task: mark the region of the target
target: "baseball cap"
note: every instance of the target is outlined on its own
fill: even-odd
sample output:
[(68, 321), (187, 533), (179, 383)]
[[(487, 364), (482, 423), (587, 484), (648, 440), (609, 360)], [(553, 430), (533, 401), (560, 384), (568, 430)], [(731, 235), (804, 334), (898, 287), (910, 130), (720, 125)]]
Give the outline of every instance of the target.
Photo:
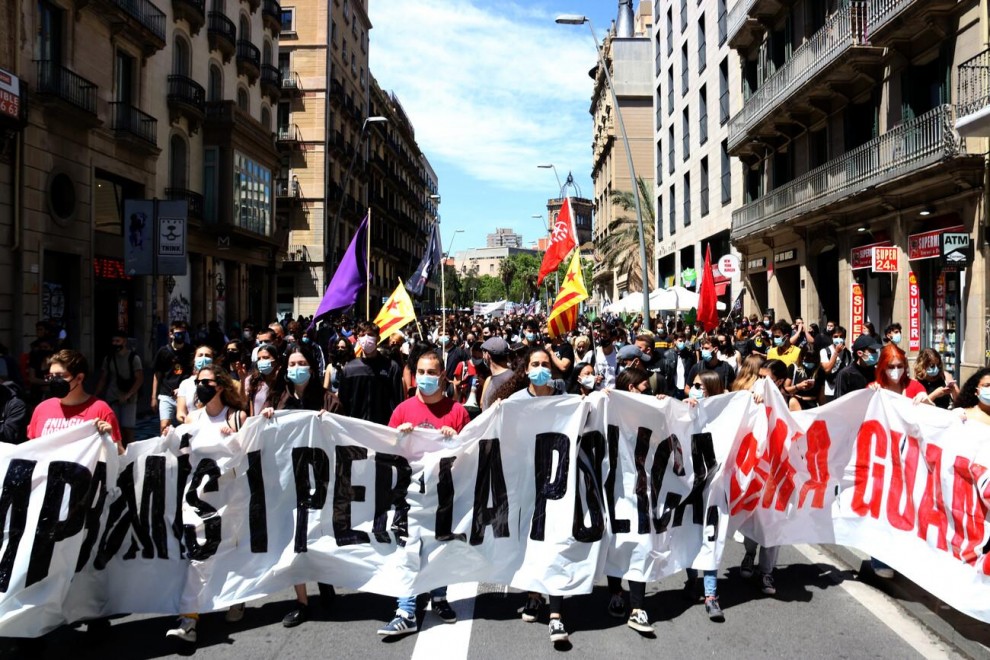
[(878, 351), (882, 349), (882, 345), (876, 341), (876, 339), (869, 335), (864, 335), (859, 336), (855, 341), (852, 347), (852, 351), (855, 352), (866, 350), (871, 350)]
[(506, 341), (501, 337), (496, 336), (486, 339), (481, 345), (481, 350), (488, 352), (493, 355), (506, 355), (509, 351), (509, 347)]
[(639, 347), (631, 344), (624, 347), (618, 351), (617, 358), (619, 360), (630, 360), (638, 358), (642, 360), (646, 359), (647, 356), (643, 353)]

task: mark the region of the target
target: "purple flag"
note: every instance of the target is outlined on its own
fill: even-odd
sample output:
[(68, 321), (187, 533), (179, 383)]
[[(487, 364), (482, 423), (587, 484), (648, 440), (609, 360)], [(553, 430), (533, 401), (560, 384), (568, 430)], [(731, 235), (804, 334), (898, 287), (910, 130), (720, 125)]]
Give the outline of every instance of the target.
[(335, 272), (320, 304), (313, 318), (314, 322), (320, 317), (336, 310), (348, 308), (356, 303), (359, 293), (366, 284), (367, 244), (368, 219), (367, 214), (359, 226), (355, 235), (348, 247)]

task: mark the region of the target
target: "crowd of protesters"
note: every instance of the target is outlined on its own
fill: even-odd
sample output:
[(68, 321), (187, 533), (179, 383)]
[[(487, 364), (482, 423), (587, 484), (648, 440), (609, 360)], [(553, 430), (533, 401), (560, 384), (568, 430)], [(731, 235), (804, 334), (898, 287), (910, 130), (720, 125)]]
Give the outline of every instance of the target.
[[(109, 353), (93, 371), (82, 354), (62, 345), (65, 337), (40, 323), (36, 340), (20, 365), (0, 345), (0, 441), (15, 443), (93, 420), (122, 450), (134, 439), (139, 397), (144, 396), (157, 417), (161, 434), (181, 424), (210, 424), (234, 434), (250, 415), (272, 416), (276, 411), (300, 409), (341, 414), (393, 427), (400, 435), (419, 427), (435, 428), (447, 437), (458, 434), (471, 419), (504, 399), (580, 395), (607, 389), (685, 401), (690, 405), (725, 392), (753, 390), (759, 380), (778, 389), (792, 411), (808, 410), (865, 387), (888, 390), (921, 404), (956, 409), (964, 421), (990, 423), (990, 368), (980, 369), (959, 387), (936, 349), (923, 348), (912, 365), (901, 348), (901, 325), (891, 323), (880, 337), (868, 323), (866, 334), (853, 338), (832, 320), (820, 326), (756, 316), (725, 319), (712, 333), (673, 317), (651, 332), (637, 319), (579, 317), (577, 328), (566, 337), (551, 338), (544, 316), (477, 317), (464, 313), (422, 318), (413, 332), (381, 338), (376, 324), (345, 317), (312, 326), (308, 318), (289, 319), (258, 325), (246, 320), (224, 332), (216, 322), (191, 330), (184, 321), (170, 323), (166, 342), (145, 365), (120, 331), (105, 339)], [(645, 606), (645, 583), (629, 582), (628, 607), (620, 578), (610, 576), (608, 615), (627, 618), (629, 627), (644, 634), (653, 631)], [(563, 597), (529, 593), (519, 611), (524, 621), (538, 621), (546, 608), (551, 642), (567, 640)], [(777, 548), (761, 548), (744, 538), (746, 552), (739, 571), (743, 578), (757, 577), (760, 590), (773, 596)], [(377, 632), (386, 638), (417, 632), (416, 595), (398, 599), (394, 617)], [(706, 613), (713, 622), (725, 619), (717, 594), (717, 570), (701, 575)], [(311, 617), (306, 585), (295, 585), (296, 606), (282, 621), (289, 628)], [(431, 611), (447, 624), (457, 620), (443, 587), (430, 594)], [(167, 636), (195, 643), (198, 615), (186, 612)], [(697, 572), (689, 571), (684, 590), (686, 598), (701, 600)], [(333, 604), (333, 586), (319, 584), (321, 607)], [(893, 577), (893, 570), (874, 559), (873, 568), (877, 577)], [(239, 621), (245, 610), (242, 604), (227, 611), (227, 621)], [(90, 624), (92, 629), (106, 633), (105, 621)], [(94, 394), (87, 392), (86, 383), (95, 383)]]

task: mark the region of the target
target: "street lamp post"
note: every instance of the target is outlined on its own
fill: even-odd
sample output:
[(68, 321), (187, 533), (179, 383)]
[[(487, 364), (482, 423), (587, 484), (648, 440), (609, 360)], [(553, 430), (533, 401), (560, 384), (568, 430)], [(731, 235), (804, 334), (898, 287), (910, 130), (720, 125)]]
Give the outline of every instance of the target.
[(561, 183), (560, 179), (554, 164), (552, 162), (547, 164), (543, 164), (537, 165), (538, 168), (543, 169), (552, 169), (558, 184), (559, 198), (564, 196), (562, 192), (564, 187)]
[(441, 265), (441, 305), (442, 321), (441, 334), (445, 332), (446, 310), (445, 283), (445, 272), (446, 262), (454, 239), (458, 233), (463, 233), (464, 229), (455, 229), (448, 244), (448, 250), (444, 254), (443, 262)]
[[(345, 199), (344, 195), (358, 154), (361, 148), (368, 123), (384, 123), (388, 121), (384, 116), (368, 116), (362, 124), (357, 146), (353, 154), (341, 185), (341, 197), (330, 231), (330, 239), (329, 243), (324, 235), (324, 244), (326, 252), (324, 256), (324, 285), (329, 286), (331, 261), (335, 256), (337, 247), (336, 240), (338, 227)], [(329, 167), (326, 167), (326, 186), (324, 207), (329, 198)], [(326, 234), (326, 216), (324, 212), (324, 229)], [(370, 310), (366, 311), (370, 316)]]
[(649, 272), (646, 254), (645, 237), (638, 182), (634, 167), (633, 159), (627, 134), (622, 117), (614, 85), (608, 67), (605, 62), (592, 22), (588, 17), (582, 15), (564, 14), (556, 18), (557, 24), (573, 25), (588, 24), (594, 41), (599, 62), (605, 77), (611, 96), (615, 111), (617, 122), (625, 149), (632, 182), (639, 235), (639, 247), (642, 273), (643, 293), (643, 323), (650, 328), (649, 303)]

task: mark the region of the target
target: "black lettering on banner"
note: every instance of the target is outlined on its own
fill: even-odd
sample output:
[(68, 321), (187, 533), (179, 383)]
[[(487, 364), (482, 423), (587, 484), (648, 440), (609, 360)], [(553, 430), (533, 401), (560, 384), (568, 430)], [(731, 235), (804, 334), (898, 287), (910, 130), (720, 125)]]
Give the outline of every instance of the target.
[[(54, 549), (56, 544), (77, 534), (82, 530), (85, 523), (87, 511), (86, 505), (92, 479), (92, 475), (88, 468), (77, 463), (66, 461), (54, 461), (49, 464), (46, 489), (38, 519), (26, 577), (25, 587), (28, 587), (42, 580), (48, 576)], [(68, 495), (65, 520), (61, 516), (67, 489)]]
[(367, 459), (367, 449), (355, 446), (336, 446), (336, 466), (334, 488), (333, 513), (333, 526), (336, 543), (340, 547), (364, 543), (370, 543), (370, 536), (365, 532), (351, 528), (351, 503), (365, 501), (365, 487), (352, 485), (351, 470), (354, 461)]
[(75, 572), (81, 571), (87, 564), (93, 548), (96, 544), (99, 537), (101, 518), (108, 492), (107, 487), (107, 476), (106, 463), (101, 461), (97, 463), (91, 483), (90, 490), (86, 500), (89, 504), (85, 524), (87, 532), (80, 549)]
[[(600, 476), (605, 454), (605, 437), (598, 431), (592, 431), (580, 436), (578, 443), (577, 467), (579, 479), (574, 499), (574, 515), (572, 533), (576, 541), (587, 543), (602, 540), (604, 532), (603, 504), (601, 498)], [(587, 500), (590, 525), (586, 527), (584, 523), (585, 513), (581, 495), (581, 480), (583, 476), (584, 495)]]
[(187, 433), (180, 438), (179, 451), (177, 458), (176, 497), (173, 525), (173, 533), (180, 546), (180, 558), (186, 558), (186, 550), (184, 538), (183, 508), (182, 504), (188, 480), (191, 473), (191, 461), (189, 453), (192, 435)]
[(630, 521), (626, 519), (617, 519), (616, 514), (616, 496), (615, 487), (617, 474), (621, 474), (618, 463), (618, 452), (620, 436), (618, 425), (607, 425), (608, 454), (609, 458), (609, 469), (605, 481), (605, 487), (612, 534), (626, 533), (630, 532)]
[[(500, 451), (500, 439), (480, 439), (478, 451), (478, 471), (475, 483), (474, 502), (470, 545), (478, 545), (484, 542), (485, 528), (490, 525), (495, 538), (509, 538), (510, 534), (508, 522), (509, 510), (507, 491)], [(490, 497), (492, 506), (488, 506)]]
[[(292, 451), (294, 477), (296, 488), (296, 523), (294, 549), (296, 553), (307, 552), (308, 526), (308, 514), (310, 510), (321, 510), (325, 505), (328, 492), (330, 466), (328, 456), (322, 449), (311, 447), (295, 447)], [(315, 484), (310, 479), (311, 468)]]
[(164, 455), (147, 456), (142, 491), (142, 500), (140, 512), (140, 528), (148, 535), (150, 526), (150, 535), (153, 545), (146, 545), (143, 549), (143, 557), (152, 558), (156, 550), (158, 558), (168, 559), (167, 534), (167, 529), (165, 521), (165, 504), (166, 496), (165, 467), (166, 463)]
[(662, 533), (666, 531), (670, 521), (670, 506), (676, 506), (680, 501), (680, 496), (670, 492), (665, 499), (663, 509), (658, 508), (663, 482), (671, 456), (675, 456), (673, 472), (676, 476), (684, 476), (683, 466), (677, 457), (683, 456), (679, 440), (676, 435), (670, 435), (658, 444), (655, 452), (650, 474), (650, 499), (651, 515), (654, 530), (658, 533)]
[[(646, 468), (646, 464), (652, 433), (650, 428), (638, 427), (634, 453), (636, 472), (636, 479), (635, 492), (637, 501), (638, 523), (638, 534), (648, 534), (650, 530), (650, 504)], [(654, 467), (657, 461), (656, 456), (654, 460)]]
[[(386, 529), (388, 510), (394, 507), (395, 511), (391, 528), (395, 535), (395, 541), (400, 547), (404, 547), (408, 533), (408, 518), (409, 504), (405, 498), (411, 483), (412, 471), (408, 461), (402, 456), (384, 453), (375, 453), (375, 509), (373, 530), (376, 540), (380, 543), (391, 543), (391, 539)], [(393, 486), (393, 468), (397, 476)]]
[(674, 492), (670, 492), (665, 495), (661, 516), (654, 521), (655, 525), (656, 534), (662, 534), (666, 532), (670, 526), (672, 516), (674, 511), (681, 501), (680, 495)]
[(720, 516), (717, 506), (709, 506), (707, 513), (706, 526), (711, 527), (713, 531), (708, 537), (707, 542), (715, 542), (717, 538)]
[(438, 498), (438, 505), (435, 522), (435, 539), (444, 542), (453, 540), (460, 541), (466, 541), (466, 534), (452, 534), (453, 514), (455, 491), (452, 475), (452, 468), (457, 456), (440, 458), (437, 492)]
[[(6, 539), (4, 551), (0, 559), (0, 593), (5, 593), (9, 586), (15, 558), (26, 527), (28, 511), (30, 500), (32, 477), (37, 461), (22, 459), (13, 459), (9, 462), (0, 493), (0, 545)], [(7, 534), (1, 533), (7, 528)]]
[(217, 551), (221, 541), (222, 519), (214, 507), (200, 498), (197, 492), (202, 484), (203, 492), (218, 492), (221, 473), (214, 459), (204, 458), (197, 465), (191, 477), (185, 498), (186, 503), (196, 511), (204, 526), (204, 542), (201, 546), (198, 542), (195, 525), (184, 524), (183, 528), (188, 557), (194, 560), (204, 560), (214, 555)]
[(128, 560), (136, 557), (139, 544), (142, 549), (142, 557), (153, 558), (154, 554), (148, 529), (141, 524), (136, 499), (134, 473), (134, 464), (129, 464), (118, 474), (117, 485), (121, 495), (111, 503), (108, 511), (107, 524), (100, 541), (99, 550), (94, 565), (98, 570), (102, 570), (113, 556), (117, 554), (128, 536), (133, 531), (131, 543), (122, 559)]
[[(566, 493), (569, 468), (569, 454), (570, 440), (567, 435), (555, 432), (537, 433), (535, 444), (535, 477), (536, 495), (534, 511), (531, 527), (530, 538), (536, 541), (543, 541), (545, 536), (546, 518), (546, 505), (548, 500), (558, 500), (563, 498)], [(550, 478), (554, 453), (558, 454), (558, 463), (556, 473)]]
[(687, 507), (692, 506), (692, 524), (702, 526), (705, 513), (704, 493), (710, 476), (714, 474), (717, 463), (714, 450), (713, 439), (709, 432), (692, 434), (691, 443), (691, 448), (694, 479), (691, 491), (679, 504), (675, 512), (673, 525), (677, 527), (683, 524), (683, 518)]
[(248, 453), (248, 465), (247, 478), (250, 496), (248, 514), (251, 553), (266, 553), (268, 549), (268, 541), (266, 495), (260, 449)]

